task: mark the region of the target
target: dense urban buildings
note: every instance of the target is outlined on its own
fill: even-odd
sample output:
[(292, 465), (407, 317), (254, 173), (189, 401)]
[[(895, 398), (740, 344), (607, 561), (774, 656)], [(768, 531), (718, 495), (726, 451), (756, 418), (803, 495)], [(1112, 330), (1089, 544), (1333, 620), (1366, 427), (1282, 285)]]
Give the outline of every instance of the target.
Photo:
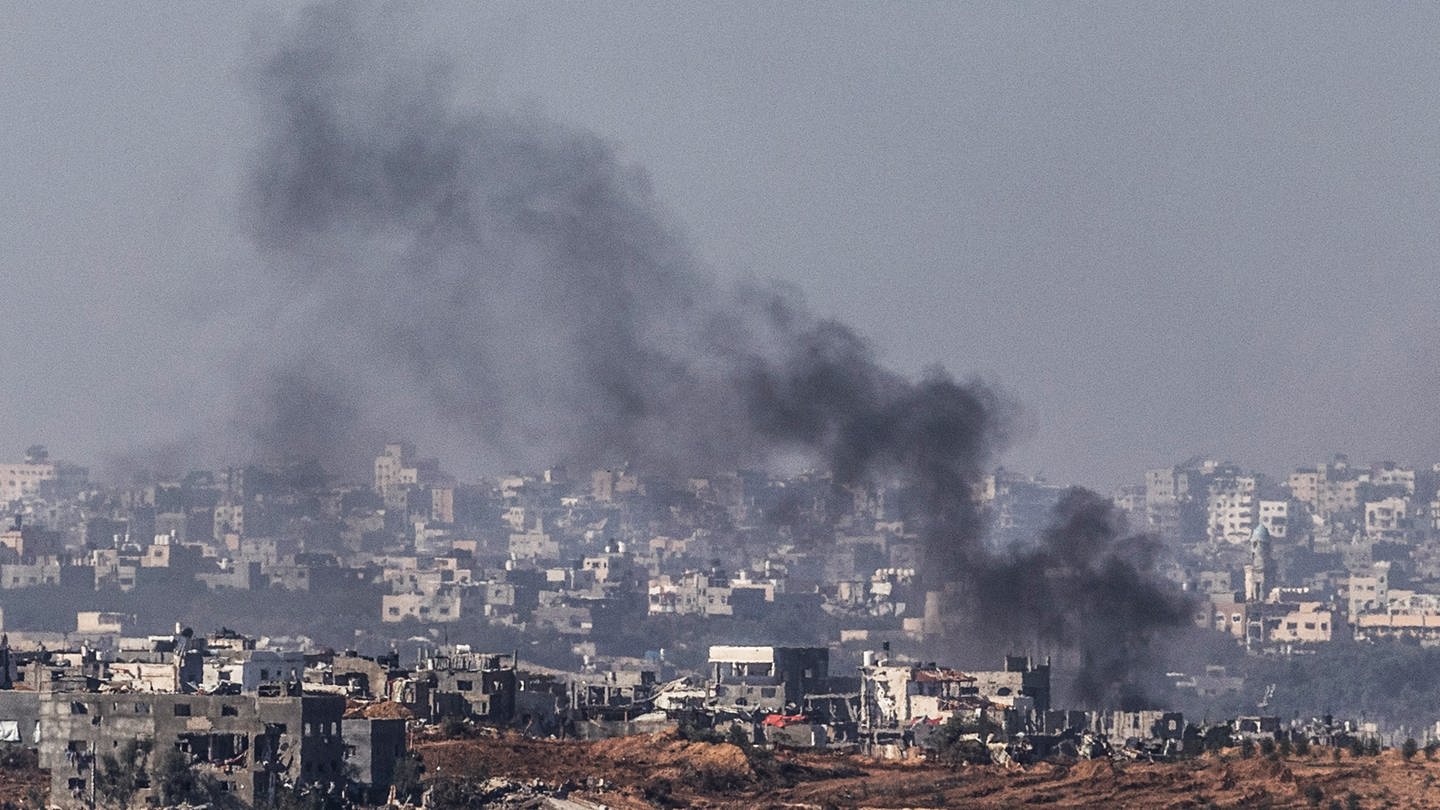
[[(286, 790), (383, 801), (406, 758), (407, 723), (481, 722), (533, 734), (596, 738), (701, 722), (781, 745), (859, 748), (889, 757), (924, 749), (931, 733), (949, 718), (998, 737), (997, 758), (1098, 750), (1125, 741), (1168, 756), (1196, 744), (1204, 730), (1165, 701), (1203, 703), (1242, 694), (1248, 683), (1219, 662), (1190, 664), (1142, 702), (1071, 687), (1079, 660), (1064, 639), (1023, 634), (989, 641), (981, 654), (942, 594), (924, 584), (905, 481), (845, 486), (823, 471), (784, 475), (739, 470), (674, 480), (618, 469), (514, 473), (475, 483), (458, 481), (404, 443), (381, 448), (369, 482), (344, 482), (306, 463), (246, 466), (110, 485), (91, 483), (82, 467), (52, 461), (42, 446), (3, 468), (9, 527), (0, 536), (0, 600), (6, 634), (0, 652), (0, 740), (37, 749), (55, 807), (92, 807), (120, 750), (148, 769), (183, 766), (205, 785), (247, 805), (271, 803)], [(1146, 536), (1156, 571), (1193, 611), (1188, 630), (1229, 645), (1229, 668), (1352, 644), (1436, 644), (1440, 633), (1440, 469), (1336, 459), (1275, 480), (1232, 464), (1199, 459), (1152, 470), (1114, 495), (1106, 518), (1116, 531)], [(997, 553), (1049, 531), (1069, 488), (998, 469), (970, 493)], [(1430, 735), (1436, 717), (1376, 717), (1326, 733)], [(1245, 727), (1237, 714), (1234, 733), (1290, 734), (1300, 727), (1269, 720)], [(1276, 683), (1250, 711), (1262, 719)]]

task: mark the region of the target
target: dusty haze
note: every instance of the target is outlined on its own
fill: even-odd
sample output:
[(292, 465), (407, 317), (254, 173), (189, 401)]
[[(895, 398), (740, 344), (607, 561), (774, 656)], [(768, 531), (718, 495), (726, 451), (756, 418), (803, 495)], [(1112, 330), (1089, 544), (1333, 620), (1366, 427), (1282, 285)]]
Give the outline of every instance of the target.
[[(1437, 87), (1439, 12), (1432, 7), (1106, 5), (1101, 8), (967, 4), (849, 7), (820, 17), (810, 7), (637, 5), (606, 9), (532, 4), (430, 5), (396, 21), (395, 31), (456, 58), (456, 92), (597, 134), (620, 151), (619, 166), (642, 165), (694, 256), (721, 275), (792, 283), (821, 317), (836, 317), (872, 338), (879, 359), (913, 377), (931, 363), (1000, 380), (1026, 405), (1028, 435), (1001, 458), (1011, 465), (1101, 487), (1138, 477), (1140, 469), (1203, 452), (1276, 471), (1336, 451), (1422, 462), (1440, 453), (1424, 404), (1440, 392), (1426, 331), (1436, 315)], [(276, 349), (265, 337), (306, 313), (262, 308), (271, 284), (237, 211), (258, 132), (249, 83), (253, 36), (295, 8), (155, 7), (115, 10), (51, 4), (6, 8), (0, 103), (5, 188), (0, 234), (6, 312), (26, 336), (1, 356), (0, 430), (16, 453), (33, 440), (80, 461), (145, 447), (139, 458), (173, 459), (191, 438), (204, 439), (211, 461), (244, 450), (228, 407), (249, 357)], [(493, 460), (446, 459), (474, 472)]]

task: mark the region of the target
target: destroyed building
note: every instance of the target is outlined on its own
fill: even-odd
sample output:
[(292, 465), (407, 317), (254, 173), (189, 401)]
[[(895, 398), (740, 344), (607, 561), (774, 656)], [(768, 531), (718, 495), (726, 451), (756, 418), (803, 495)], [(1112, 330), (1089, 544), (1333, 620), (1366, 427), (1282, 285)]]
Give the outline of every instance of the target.
[(63, 808), (91, 807), (99, 757), (117, 752), (126, 741), (149, 741), (152, 757), (169, 748), (182, 753), (189, 765), (215, 777), (224, 790), (246, 805), (272, 800), (283, 784), (346, 784), (346, 765), (340, 725), (345, 706), (344, 698), (332, 696), (187, 695), (50, 691), (39, 695), (40, 766), (51, 771), (51, 805)]
[(807, 692), (828, 692), (829, 666), (829, 652), (827, 648), (756, 646), (711, 646), (709, 656), (713, 693), (711, 705), (746, 712), (792, 712), (800, 707)]

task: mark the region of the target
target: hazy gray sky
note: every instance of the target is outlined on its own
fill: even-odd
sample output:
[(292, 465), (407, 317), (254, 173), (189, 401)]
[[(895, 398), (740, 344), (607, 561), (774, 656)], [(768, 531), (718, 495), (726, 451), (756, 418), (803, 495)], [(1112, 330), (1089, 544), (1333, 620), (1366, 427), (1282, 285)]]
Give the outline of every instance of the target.
[[(1440, 7), (1431, 5), (1211, 4), (427, 4), (407, 11), (417, 39), (457, 60), (462, 88), (479, 103), (531, 108), (606, 137), (651, 174), (656, 191), (717, 275), (785, 280), (800, 288), (815, 310), (851, 322), (875, 341), (885, 360), (912, 373), (939, 362), (958, 375), (980, 374), (1011, 390), (1026, 408), (1031, 433), (1003, 459), (1016, 468), (1104, 488), (1199, 452), (1274, 471), (1336, 451), (1417, 462), (1440, 460), (1440, 370), (1431, 341), (1440, 295), (1434, 269), (1440, 262)], [(31, 3), (0, 6), (0, 292), (8, 338), (0, 357), (0, 452), (12, 456), (34, 440), (81, 462), (224, 428), (237, 341), (266, 319), (249, 300), (257, 262), (237, 210), (257, 127), (246, 82), (255, 31), (294, 12), (289, 5)]]

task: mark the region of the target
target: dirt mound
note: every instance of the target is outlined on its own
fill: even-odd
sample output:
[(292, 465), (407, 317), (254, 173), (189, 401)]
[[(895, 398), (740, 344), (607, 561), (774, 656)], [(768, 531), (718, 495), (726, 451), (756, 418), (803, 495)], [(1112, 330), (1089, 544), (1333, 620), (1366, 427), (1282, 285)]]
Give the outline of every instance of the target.
[(1023, 767), (973, 766), (954, 768), (928, 763), (881, 762), (863, 757), (815, 752), (748, 752), (734, 745), (688, 742), (669, 732), (593, 742), (530, 740), (508, 732), (495, 738), (424, 742), (417, 747), (426, 765), (426, 779), (502, 777), (568, 787), (569, 795), (622, 810), (653, 807), (702, 807), (752, 810), (786, 807), (845, 808), (1007, 808), (1033, 805), (1070, 810), (1095, 808), (1238, 809), (1261, 806), (1299, 809), (1355, 801), (1363, 808), (1440, 808), (1440, 763), (1394, 756), (1333, 759), (1329, 754), (1282, 758), (1215, 756), (1171, 763), (1084, 761), (1067, 764), (1039, 763)]
[(1261, 758), (1236, 761), (1231, 767), (1232, 772), (1238, 780), (1249, 782), (1263, 782), (1268, 781), (1292, 783), (1296, 780), (1293, 771), (1279, 759)]
[(413, 713), (403, 705), (390, 701), (382, 701), (366, 702), (353, 700), (348, 702), (344, 715), (344, 719), (410, 719), (414, 717)]
[(675, 769), (683, 774), (694, 773), (706, 778), (737, 785), (753, 783), (756, 779), (756, 774), (745, 752), (736, 745), (728, 743), (701, 743), (682, 740), (671, 731), (653, 734), (618, 738), (594, 742), (590, 750), (592, 756), (609, 760), (618, 765), (642, 764), (656, 770)]
[(1098, 759), (1096, 760), (1082, 760), (1069, 767), (1067, 775), (1069, 779), (1077, 781), (1107, 783), (1113, 781), (1121, 770), (1120, 764), (1109, 760)]

